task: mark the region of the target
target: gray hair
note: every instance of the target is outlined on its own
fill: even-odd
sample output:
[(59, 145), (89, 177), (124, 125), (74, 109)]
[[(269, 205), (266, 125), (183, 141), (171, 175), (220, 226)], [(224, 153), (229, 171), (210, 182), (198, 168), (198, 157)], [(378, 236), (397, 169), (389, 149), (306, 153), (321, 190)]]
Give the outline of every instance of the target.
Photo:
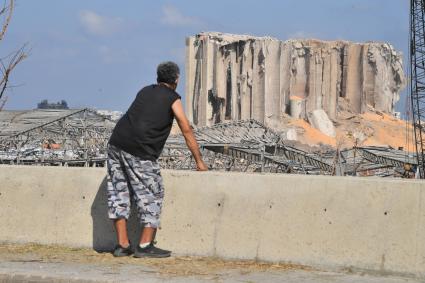
[(176, 83), (176, 81), (180, 74), (180, 70), (177, 64), (173, 62), (169, 61), (162, 63), (158, 65), (157, 70), (157, 81), (158, 83), (162, 82), (165, 83), (172, 84)]

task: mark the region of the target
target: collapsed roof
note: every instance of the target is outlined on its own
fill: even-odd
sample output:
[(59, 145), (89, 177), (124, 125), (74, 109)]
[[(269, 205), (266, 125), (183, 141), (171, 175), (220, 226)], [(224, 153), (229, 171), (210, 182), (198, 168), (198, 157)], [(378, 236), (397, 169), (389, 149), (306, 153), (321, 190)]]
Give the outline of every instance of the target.
[[(377, 176), (403, 176), (406, 172), (406, 164), (413, 173), (416, 164), (414, 156), (406, 152), (386, 147), (358, 147), (341, 151), (323, 147), (314, 149), (284, 140), (279, 133), (254, 120), (218, 124), (208, 127), (195, 128), (194, 132), (208, 165), (214, 170), (311, 174)], [(75, 110), (40, 110), (18, 111), (0, 111), (0, 163), (78, 166), (105, 166), (107, 143), (115, 123), (108, 118), (89, 109), (77, 109)], [(182, 135), (169, 136), (162, 156), (159, 160), (163, 168), (189, 170), (195, 167)]]

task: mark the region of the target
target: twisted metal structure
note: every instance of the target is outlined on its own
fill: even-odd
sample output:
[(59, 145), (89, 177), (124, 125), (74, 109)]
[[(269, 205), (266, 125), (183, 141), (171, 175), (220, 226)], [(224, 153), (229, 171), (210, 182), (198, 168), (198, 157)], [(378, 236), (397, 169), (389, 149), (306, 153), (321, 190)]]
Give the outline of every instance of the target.
[[(193, 131), (202, 150), (203, 157), (211, 170), (224, 171), (334, 175), (397, 177), (412, 178), (412, 169), (418, 165), (414, 162), (405, 163), (406, 152), (384, 147), (357, 147), (341, 151), (328, 148), (308, 148), (282, 139), (279, 133), (254, 120), (245, 120), (218, 124), (208, 127), (197, 128)], [(0, 164), (14, 164), (64, 166), (92, 166), (105, 167), (107, 142), (115, 124), (114, 120), (91, 109), (75, 109), (73, 110), (50, 110), (4, 111), (0, 112)], [(169, 137), (159, 161), (162, 168), (181, 170), (193, 170), (197, 168), (181, 134)], [(414, 160), (415, 156), (411, 155), (408, 160)]]
[(0, 163), (13, 164), (25, 164), (29, 165), (36, 164), (42, 165), (69, 166), (104, 166), (106, 155), (106, 147), (111, 131), (116, 123), (90, 109), (75, 109), (73, 110), (41, 110), (19, 111), (4, 111), (0, 112)]
[(425, 118), (425, 16), (425, 5), (424, 0), (410, 0), (410, 62), (411, 66), (410, 71), (411, 80), (410, 91), (413, 117), (413, 122), (416, 150), (417, 161), (419, 172), (420, 179), (425, 179), (425, 135), (423, 125)]

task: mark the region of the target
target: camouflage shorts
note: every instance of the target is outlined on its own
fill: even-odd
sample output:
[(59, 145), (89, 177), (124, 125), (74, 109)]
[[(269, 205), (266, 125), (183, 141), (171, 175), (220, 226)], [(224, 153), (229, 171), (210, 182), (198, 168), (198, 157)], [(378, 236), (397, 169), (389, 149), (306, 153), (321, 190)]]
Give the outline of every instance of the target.
[(157, 162), (141, 159), (121, 150), (115, 146), (109, 145), (108, 150), (108, 162), (107, 160), (108, 176), (107, 192), (108, 202), (108, 215), (110, 219), (128, 218), (130, 214), (130, 199), (132, 196), (137, 206), (139, 220), (143, 226), (157, 228), (161, 224), (159, 220), (163, 201), (164, 191), (163, 181), (160, 172), (160, 168)]

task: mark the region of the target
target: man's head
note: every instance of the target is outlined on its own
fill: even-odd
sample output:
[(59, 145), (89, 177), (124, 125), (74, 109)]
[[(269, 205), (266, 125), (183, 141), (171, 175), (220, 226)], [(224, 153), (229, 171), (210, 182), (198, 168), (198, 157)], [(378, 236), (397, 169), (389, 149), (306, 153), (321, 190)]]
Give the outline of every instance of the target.
[(160, 83), (164, 83), (175, 89), (177, 86), (180, 73), (179, 67), (176, 63), (169, 61), (162, 63), (158, 65), (157, 70), (157, 82)]

